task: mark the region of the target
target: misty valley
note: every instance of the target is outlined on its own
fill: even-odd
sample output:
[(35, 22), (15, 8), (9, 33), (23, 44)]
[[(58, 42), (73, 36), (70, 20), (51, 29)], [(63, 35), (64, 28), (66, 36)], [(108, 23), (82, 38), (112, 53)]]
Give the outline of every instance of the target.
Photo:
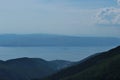
[(1, 57), (0, 64), (0, 80), (118, 80), (120, 79), (119, 75), (120, 75), (119, 71), (120, 59), (120, 47), (118, 44), (120, 43), (120, 39), (118, 38), (108, 37), (83, 37), (71, 36), (43, 34), (27, 34), (23, 35), (9, 34), (3, 34), (5, 35), (0, 35), (0, 59)]
[(0, 0), (0, 80), (120, 80), (120, 0)]
[[(35, 58), (23, 57), (14, 59), (4, 60), (0, 60), (0, 80), (119, 80), (120, 78), (119, 74), (120, 70), (119, 67), (120, 69), (120, 46), (119, 46), (112, 49), (102, 52), (98, 53), (94, 53), (91, 55), (90, 55), (87, 57), (77, 61), (67, 60), (45, 60), (41, 58)], [(73, 55), (77, 55), (78, 57), (78, 54), (71, 54)], [(80, 54), (79, 54), (79, 55), (83, 56)], [(70, 55), (66, 56), (69, 57), (69, 56)], [(52, 56), (55, 57), (57, 56)]]

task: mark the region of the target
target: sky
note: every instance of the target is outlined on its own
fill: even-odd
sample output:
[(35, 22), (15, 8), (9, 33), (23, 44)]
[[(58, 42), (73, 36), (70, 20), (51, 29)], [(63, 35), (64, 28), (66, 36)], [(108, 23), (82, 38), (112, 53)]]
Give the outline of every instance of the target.
[(120, 37), (120, 0), (0, 0), (0, 34), (4, 34), (8, 33), (13, 34), (26, 34), (39, 33), (58, 34), (68, 35), (83, 36), (99, 36)]

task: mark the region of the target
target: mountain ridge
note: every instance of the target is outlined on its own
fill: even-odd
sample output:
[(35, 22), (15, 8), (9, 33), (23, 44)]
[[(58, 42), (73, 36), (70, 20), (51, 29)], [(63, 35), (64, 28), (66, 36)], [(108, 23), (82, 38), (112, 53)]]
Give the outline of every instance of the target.
[[(33, 78), (37, 78), (41, 77), (41, 78), (54, 73), (57, 72), (57, 71), (62, 69), (71, 65), (73, 65), (73, 62), (63, 61), (66, 63), (62, 64), (58, 61), (55, 63), (52, 62), (54, 61), (47, 61), (43, 59), (39, 58), (34, 58), (22, 57), (24, 58), (20, 58), (12, 59), (4, 61), (0, 61), (0, 80), (29, 80)], [(66, 65), (67, 62), (70, 65)]]
[(50, 46), (56, 46), (54, 47), (61, 46), (82, 46), (82, 47), (86, 46), (84, 47), (89, 46), (117, 46), (117, 44), (120, 44), (120, 38), (108, 37), (87, 37), (73, 36), (59, 35), (43, 34), (18, 34), (20, 35), (16, 34), (4, 34), (0, 35), (0, 46), (5, 47), (28, 47), (32, 46), (30, 47), (36, 46), (34, 47), (44, 46), (42, 47), (47, 46), (47, 47)]
[[(119, 67), (120, 63), (120, 46), (117, 47), (112, 49), (105, 52), (100, 53), (94, 56), (89, 57), (82, 61), (81, 61), (77, 64), (67, 68), (60, 71), (55, 74), (52, 75), (47, 78), (43, 79), (37, 79), (40, 80), (118, 80), (120, 79), (119, 75), (120, 75), (119, 71), (120, 71), (119, 69), (120, 65)], [(115, 73), (115, 78), (114, 76)], [(112, 69), (112, 73), (111, 71)]]

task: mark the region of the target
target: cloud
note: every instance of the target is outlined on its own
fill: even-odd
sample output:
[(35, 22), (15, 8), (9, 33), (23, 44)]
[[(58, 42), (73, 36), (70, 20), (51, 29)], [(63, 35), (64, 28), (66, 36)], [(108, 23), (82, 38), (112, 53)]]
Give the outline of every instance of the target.
[[(100, 9), (96, 16), (97, 22), (98, 25), (107, 26), (120, 26), (120, 6), (116, 6), (118, 7), (114, 6), (116, 7), (104, 8)], [(120, 0), (117, 0), (117, 3), (120, 4)]]
[(120, 5), (120, 0), (117, 0), (118, 5)]
[(111, 25), (120, 25), (120, 9), (118, 8), (103, 8), (105, 9), (101, 9), (98, 13), (96, 17), (97, 19), (97, 23), (99, 24), (101, 24), (106, 25), (104, 24), (108, 25), (106, 24)]

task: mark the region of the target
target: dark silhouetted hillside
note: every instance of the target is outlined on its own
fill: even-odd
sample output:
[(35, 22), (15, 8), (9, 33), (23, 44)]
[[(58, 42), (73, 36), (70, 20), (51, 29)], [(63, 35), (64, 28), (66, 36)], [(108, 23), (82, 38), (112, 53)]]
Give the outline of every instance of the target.
[(19, 59), (15, 59), (4, 61), (0, 61), (0, 80), (29, 80), (34, 78), (38, 78), (42, 77), (41, 78), (52, 74), (59, 70), (60, 70), (69, 66), (73, 64), (72, 62), (66, 61), (61, 62), (61, 60), (59, 61), (60, 60), (56, 61), (46, 61), (42, 59), (36, 58), (17, 58)]
[[(106, 52), (101, 53), (97, 54), (96, 54), (93, 56), (91, 56), (87, 58), (82, 61), (78, 62), (80, 63), (76, 65), (68, 68), (66, 69), (64, 69), (53, 75), (48, 77), (48, 78), (43, 79), (44, 80), (120, 80), (120, 46), (118, 47), (117, 47)], [(39, 80), (43, 80), (41, 79), (39, 79)]]

